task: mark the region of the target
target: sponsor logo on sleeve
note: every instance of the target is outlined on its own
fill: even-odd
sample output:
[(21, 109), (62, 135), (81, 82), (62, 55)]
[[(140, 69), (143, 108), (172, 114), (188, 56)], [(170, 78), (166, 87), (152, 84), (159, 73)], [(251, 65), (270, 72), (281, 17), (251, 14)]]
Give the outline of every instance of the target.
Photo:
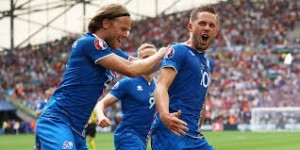
[(96, 49), (101, 50), (107, 49), (106, 48), (103, 41), (99, 39), (95, 39), (94, 41), (94, 45)]
[(172, 58), (174, 56), (175, 52), (173, 48), (171, 47), (170, 46), (165, 54), (165, 58)]

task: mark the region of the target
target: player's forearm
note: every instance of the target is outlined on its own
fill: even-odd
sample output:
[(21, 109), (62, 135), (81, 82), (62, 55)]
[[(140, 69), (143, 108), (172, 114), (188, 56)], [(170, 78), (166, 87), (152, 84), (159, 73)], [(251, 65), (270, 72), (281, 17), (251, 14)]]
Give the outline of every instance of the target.
[[(205, 119), (206, 113), (206, 100), (205, 100), (202, 107), (200, 114), (201, 114), (201, 118), (199, 120), (199, 125), (200, 127), (203, 123)], [(206, 96), (207, 98), (207, 93)]]
[(98, 102), (95, 109), (96, 111), (97, 118), (100, 118), (105, 117), (104, 110), (107, 108), (105, 108), (103, 103), (102, 102)]
[(104, 111), (106, 111), (104, 110), (118, 99), (111, 94), (109, 92), (105, 97), (98, 102), (95, 107), (96, 107), (96, 110), (97, 118), (101, 117), (105, 117)]
[(163, 88), (159, 88), (159, 85), (157, 85), (154, 95), (155, 100), (156, 102), (156, 106), (158, 111), (161, 117), (161, 115), (169, 114), (169, 97), (167, 89), (162, 87)]
[(132, 62), (130, 66), (132, 68), (129, 70), (133, 70), (132, 75), (133, 73), (133, 77), (143, 74), (146, 74), (154, 72), (158, 70), (160, 64), (162, 59), (162, 55), (158, 53), (156, 53), (156, 54), (149, 57), (145, 59), (141, 59), (133, 61), (130, 62)]

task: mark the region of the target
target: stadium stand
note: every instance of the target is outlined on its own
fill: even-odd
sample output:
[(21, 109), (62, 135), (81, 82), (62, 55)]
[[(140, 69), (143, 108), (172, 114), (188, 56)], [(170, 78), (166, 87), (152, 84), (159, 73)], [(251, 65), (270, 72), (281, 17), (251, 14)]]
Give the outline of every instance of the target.
[[(277, 107), (300, 106), (300, 36), (292, 33), (300, 33), (300, 1), (276, 0), (266, 0), (258, 1), (252, 0), (250, 1), (238, 1), (222, 2), (214, 5), (219, 11), (221, 29), (209, 53), (215, 62), (215, 66), (212, 83), (207, 100), (207, 111), (205, 124), (211, 124), (221, 117), (224, 125), (235, 126), (238, 124), (249, 124), (251, 117), (251, 107)], [(58, 40), (39, 45), (32, 45), (12, 51), (8, 51), (0, 54), (0, 64), (1, 68), (0, 73), (0, 99), (8, 99), (18, 101), (23, 105), (35, 112), (37, 100), (44, 99), (44, 90), (50, 87), (55, 87), (60, 83), (65, 64), (67, 60), (70, 47), (78, 35), (68, 35), (68, 36)], [(175, 41), (183, 41), (187, 40), (187, 32), (184, 27), (188, 22), (188, 11), (167, 15), (162, 15), (155, 18), (146, 18), (134, 22), (129, 38), (123, 44), (122, 48), (127, 52), (134, 55), (137, 47), (143, 42), (153, 43), (158, 47), (165, 46)], [(117, 122), (120, 120), (120, 105), (116, 104), (107, 112), (111, 118)], [(291, 65), (283, 64), (283, 60), (288, 53), (292, 54), (293, 60)]]

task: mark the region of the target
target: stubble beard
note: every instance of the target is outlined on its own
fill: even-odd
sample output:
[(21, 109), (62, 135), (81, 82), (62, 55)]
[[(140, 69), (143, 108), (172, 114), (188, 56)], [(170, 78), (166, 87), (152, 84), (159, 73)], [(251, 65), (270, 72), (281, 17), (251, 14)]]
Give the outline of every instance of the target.
[(200, 52), (206, 52), (204, 51), (208, 48), (207, 47), (203, 47), (205, 48), (201, 47), (201, 43), (200, 45), (201, 41), (201, 37), (198, 37), (194, 35), (193, 42), (196, 50)]

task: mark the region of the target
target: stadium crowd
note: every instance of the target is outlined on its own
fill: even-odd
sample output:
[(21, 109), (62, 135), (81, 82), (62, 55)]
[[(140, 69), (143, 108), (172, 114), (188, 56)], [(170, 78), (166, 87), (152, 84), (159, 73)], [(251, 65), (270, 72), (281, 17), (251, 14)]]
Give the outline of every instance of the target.
[[(251, 107), (275, 107), (300, 106), (300, 55), (299, 51), (300, 43), (300, 38), (288, 39), (288, 32), (292, 31), (298, 26), (300, 26), (300, 1), (276, 0), (268, 0), (258, 1), (252, 0), (250, 1), (238, 1), (222, 2), (214, 6), (219, 10), (220, 19), (220, 30), (212, 47), (208, 54), (215, 62), (212, 84), (210, 88), (207, 103), (207, 110), (205, 123), (210, 124), (216, 120), (220, 116), (224, 118), (224, 124), (250, 123), (251, 115)], [(0, 53), (0, 64), (1, 68), (0, 73), (0, 99), (8, 98), (15, 100), (20, 100), (22, 104), (36, 111), (38, 101), (44, 99), (44, 90), (50, 87), (55, 87), (59, 85), (68, 56), (71, 45), (79, 35), (68, 35), (68, 36), (58, 40), (39, 45), (29, 45), (26, 47)], [(128, 39), (123, 43), (122, 48), (127, 52), (131, 54), (135, 54), (136, 48), (142, 43), (146, 42), (155, 44), (158, 47), (165, 46), (175, 41), (183, 41), (187, 40), (187, 31), (185, 28), (188, 22), (188, 18), (189, 11), (166, 15), (162, 15), (155, 18), (145, 18), (134, 23)], [(107, 111), (112, 120), (120, 121), (120, 104), (117, 103)], [(292, 53), (293, 59), (291, 66), (283, 63), (285, 57), (288, 52)], [(289, 46), (298, 46), (298, 51), (282, 51)], [(277, 49), (281, 46), (281, 50)]]

